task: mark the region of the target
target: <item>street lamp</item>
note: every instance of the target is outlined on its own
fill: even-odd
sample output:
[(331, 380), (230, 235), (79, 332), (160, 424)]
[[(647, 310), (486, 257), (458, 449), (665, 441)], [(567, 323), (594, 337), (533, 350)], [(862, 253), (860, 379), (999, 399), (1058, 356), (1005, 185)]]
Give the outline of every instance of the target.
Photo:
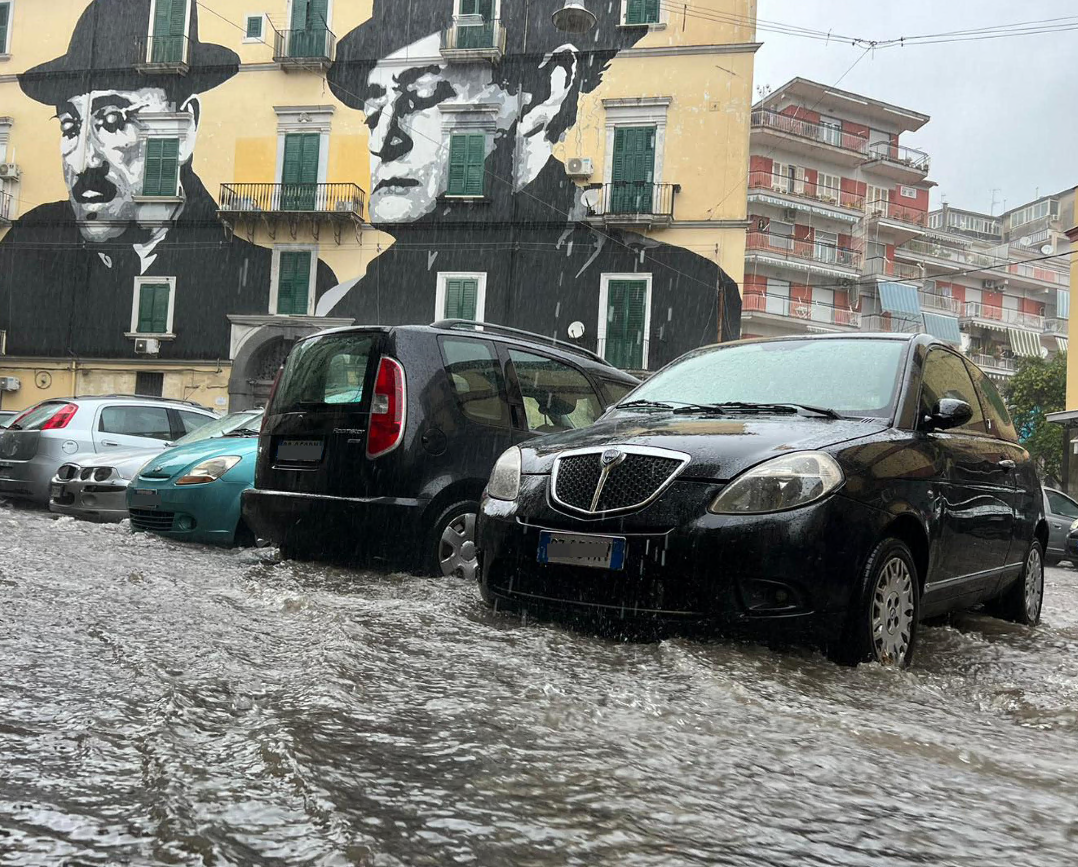
[(552, 14), (552, 22), (557, 29), (567, 33), (576, 34), (586, 33), (596, 24), (596, 16), (581, 3), (573, 0), (566, 0), (565, 5)]

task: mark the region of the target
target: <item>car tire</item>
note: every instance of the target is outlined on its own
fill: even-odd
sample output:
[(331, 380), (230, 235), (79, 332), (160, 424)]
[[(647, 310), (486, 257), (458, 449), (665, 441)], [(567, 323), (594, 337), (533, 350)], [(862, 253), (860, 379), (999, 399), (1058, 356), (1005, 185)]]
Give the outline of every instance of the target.
[(869, 557), (848, 614), (843, 640), (836, 656), (838, 661), (853, 666), (865, 661), (874, 661), (882, 665), (908, 666), (913, 658), (919, 630), (920, 600), (920, 582), (912, 552), (904, 542), (895, 538), (886, 538), (877, 545)]
[(480, 504), (472, 499), (454, 503), (442, 512), (432, 524), (428, 540), (428, 562), (425, 570), (436, 577), (457, 577), (474, 581), (478, 576), (478, 564), (475, 548), (475, 528)]
[(1005, 620), (1034, 627), (1039, 622), (1043, 602), (1044, 582), (1044, 557), (1040, 542), (1035, 540), (1030, 546), (1024, 564), (1021, 577), (1010, 586), (995, 602), (991, 609), (994, 614)]

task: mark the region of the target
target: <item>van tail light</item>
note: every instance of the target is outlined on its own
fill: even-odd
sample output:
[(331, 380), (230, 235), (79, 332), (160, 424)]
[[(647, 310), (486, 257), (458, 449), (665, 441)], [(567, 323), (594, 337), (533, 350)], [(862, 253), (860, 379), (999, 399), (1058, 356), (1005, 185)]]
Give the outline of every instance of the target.
[(45, 422), (41, 429), (43, 431), (61, 429), (65, 428), (71, 420), (77, 411), (78, 406), (71, 403), (64, 405)]
[(283, 363), (278, 369), (272, 384), (265, 406), (265, 410), (260, 427), (260, 431), (264, 431), (268, 420), (275, 395), (277, 389), (284, 369)]
[(405, 423), (405, 411), (406, 391), (404, 370), (397, 360), (384, 356), (380, 361), (371, 405), (367, 447), (367, 457), (378, 457), (391, 451), (398, 446), (403, 438)]

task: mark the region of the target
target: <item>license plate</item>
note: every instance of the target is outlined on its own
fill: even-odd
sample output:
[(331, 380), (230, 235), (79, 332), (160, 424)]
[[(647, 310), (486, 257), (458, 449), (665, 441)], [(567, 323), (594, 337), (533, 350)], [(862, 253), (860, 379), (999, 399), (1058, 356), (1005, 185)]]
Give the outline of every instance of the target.
[(277, 459), (281, 461), (298, 462), (316, 462), (321, 459), (323, 451), (323, 441), (319, 439), (307, 440), (282, 440), (278, 445), (277, 454)]
[(572, 565), (618, 571), (624, 567), (626, 540), (621, 537), (560, 533), (548, 531), (541, 531), (537, 558), (539, 563)]
[(64, 485), (56, 483), (50, 486), (50, 497), (53, 499), (60, 500), (64, 498), (66, 490)]
[(150, 489), (135, 489), (132, 494), (132, 505), (139, 508), (156, 508), (160, 503), (160, 497), (158, 491)]

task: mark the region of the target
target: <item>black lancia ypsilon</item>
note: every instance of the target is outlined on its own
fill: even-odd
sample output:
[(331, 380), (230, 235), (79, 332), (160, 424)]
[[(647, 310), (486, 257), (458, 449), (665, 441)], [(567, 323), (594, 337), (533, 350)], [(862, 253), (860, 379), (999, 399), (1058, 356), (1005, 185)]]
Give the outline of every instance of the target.
[(1003, 618), (1031, 625), (1039, 621), (1043, 590), (1043, 554), (1048, 535), (1040, 483), (996, 389), (981, 371), (951, 347), (925, 335), (840, 335), (738, 342), (694, 351), (658, 372), (587, 429), (558, 434), (514, 446), (498, 459), (483, 497), (478, 531), (481, 592), (488, 604), (530, 611), (596, 613), (615, 618), (773, 626), (816, 634), (839, 659), (908, 665), (922, 618), (981, 603)]

